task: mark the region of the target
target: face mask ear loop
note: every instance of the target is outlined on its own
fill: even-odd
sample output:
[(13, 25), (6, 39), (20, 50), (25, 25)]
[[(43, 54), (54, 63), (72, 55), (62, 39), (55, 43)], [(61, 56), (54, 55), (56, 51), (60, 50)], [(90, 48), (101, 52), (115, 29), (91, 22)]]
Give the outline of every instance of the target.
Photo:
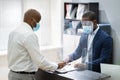
[(33, 31), (35, 31), (39, 30), (40, 26), (39, 22), (38, 24), (37, 22), (36, 27), (33, 28)]

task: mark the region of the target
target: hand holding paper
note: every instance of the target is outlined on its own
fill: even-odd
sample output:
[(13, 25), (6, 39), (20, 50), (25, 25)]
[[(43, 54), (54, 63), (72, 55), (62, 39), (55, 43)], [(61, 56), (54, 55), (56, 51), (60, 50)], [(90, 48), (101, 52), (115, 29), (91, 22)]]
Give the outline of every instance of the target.
[(74, 68), (74, 66), (68, 65), (67, 65), (62, 68), (57, 70), (57, 72), (62, 73), (64, 73), (76, 70), (78, 68)]
[(66, 62), (60, 62), (62, 63), (58, 63), (58, 69), (59, 69), (63, 68), (66, 64)]

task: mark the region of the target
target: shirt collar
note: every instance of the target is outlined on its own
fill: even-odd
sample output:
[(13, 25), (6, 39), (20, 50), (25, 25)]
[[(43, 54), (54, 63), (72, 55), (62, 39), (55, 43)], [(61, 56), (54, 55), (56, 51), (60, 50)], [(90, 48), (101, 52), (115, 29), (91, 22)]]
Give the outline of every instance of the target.
[(33, 30), (30, 25), (25, 22), (23, 22), (24, 27), (28, 28), (28, 29), (33, 31)]
[(95, 32), (94, 30), (90, 35), (94, 35), (98, 32), (99, 28), (99, 25), (96, 26), (98, 26), (96, 30), (95, 28)]

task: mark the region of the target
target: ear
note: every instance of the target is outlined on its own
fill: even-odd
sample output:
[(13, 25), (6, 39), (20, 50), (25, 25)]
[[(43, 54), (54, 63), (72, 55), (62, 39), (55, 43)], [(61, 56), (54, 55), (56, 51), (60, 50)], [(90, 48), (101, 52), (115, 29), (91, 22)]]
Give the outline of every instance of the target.
[(97, 25), (97, 20), (93, 20), (93, 24), (96, 25)]
[(97, 24), (97, 20), (93, 20), (93, 22)]
[(34, 25), (35, 27), (35, 22), (32, 18), (28, 20), (31, 22), (29, 22), (31, 27), (33, 28)]
[(35, 19), (31, 18), (30, 21), (33, 22), (34, 20)]

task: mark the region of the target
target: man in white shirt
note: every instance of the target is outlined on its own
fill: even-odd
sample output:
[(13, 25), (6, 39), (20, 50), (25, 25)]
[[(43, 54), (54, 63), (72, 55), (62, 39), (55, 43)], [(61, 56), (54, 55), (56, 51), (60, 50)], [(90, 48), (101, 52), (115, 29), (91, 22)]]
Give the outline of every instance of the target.
[(33, 9), (31, 9), (27, 11), (24, 16), (24, 21), (20, 26), (10, 33), (9, 37), (8, 46), (8, 65), (10, 69), (10, 71), (8, 77), (9, 80), (35, 80), (34, 76), (36, 71), (39, 69), (37, 68), (39, 68), (46, 71), (54, 71), (58, 68), (62, 68), (65, 64), (66, 63), (59, 63), (58, 65), (54, 63), (47, 61), (40, 53), (40, 49), (38, 48), (40, 48), (38, 43), (38, 39), (34, 32), (34, 31), (38, 30), (40, 26), (39, 21), (41, 20), (41, 16), (39, 12)]

